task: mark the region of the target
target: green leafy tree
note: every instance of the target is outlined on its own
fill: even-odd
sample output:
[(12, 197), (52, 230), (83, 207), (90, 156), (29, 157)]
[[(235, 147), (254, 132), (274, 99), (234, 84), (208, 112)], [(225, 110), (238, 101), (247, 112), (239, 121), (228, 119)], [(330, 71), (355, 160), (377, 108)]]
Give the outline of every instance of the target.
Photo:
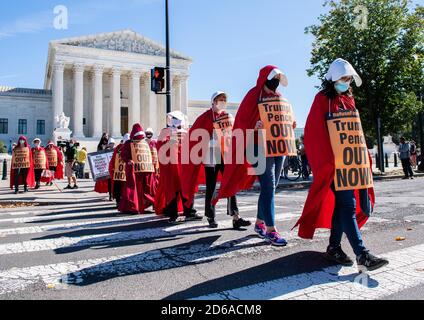
[(324, 6), (329, 7), (329, 12), (320, 16), (318, 25), (314, 25), (306, 28), (305, 32), (315, 37), (312, 50), (311, 67), (308, 71), (309, 76), (315, 75), (323, 79), (330, 63), (335, 59), (340, 57), (350, 61), (364, 81), (362, 87), (354, 89), (357, 107), (360, 111), (366, 137), (369, 144), (375, 143), (377, 135), (377, 117), (381, 118), (383, 135), (400, 133), (408, 135), (412, 132), (418, 113), (423, 111), (423, 105), (419, 97), (423, 94), (424, 74), (424, 7), (415, 4), (407, 0), (341, 0), (339, 1), (325, 1)]
[(7, 153), (7, 147), (6, 147), (4, 142), (1, 140), (0, 141), (0, 154), (3, 153)]

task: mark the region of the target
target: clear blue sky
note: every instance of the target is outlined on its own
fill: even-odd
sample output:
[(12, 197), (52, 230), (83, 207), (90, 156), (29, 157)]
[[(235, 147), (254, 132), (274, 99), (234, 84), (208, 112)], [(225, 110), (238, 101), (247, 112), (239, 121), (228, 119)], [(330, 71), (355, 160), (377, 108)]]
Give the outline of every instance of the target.
[[(299, 125), (303, 126), (319, 80), (306, 76), (306, 70), (309, 66), (312, 37), (304, 34), (304, 28), (317, 22), (317, 16), (328, 9), (321, 7), (324, 0), (170, 0), (171, 20), (171, 44), (172, 48), (194, 58), (190, 80), (190, 100), (208, 100), (214, 90), (228, 91), (231, 101), (240, 102), (246, 93), (256, 82), (259, 69), (268, 64), (276, 64), (288, 75), (290, 86), (282, 91), (294, 106)], [(164, 0), (61, 0), (45, 0), (41, 1), (15, 0), (1, 3), (0, 18), (0, 85), (5, 85), (36, 88), (43, 88), (44, 75), (48, 44), (50, 40), (124, 29), (131, 29), (156, 41), (165, 43), (164, 12)], [(67, 6), (69, 13), (69, 30), (54, 30), (53, 25), (53, 8), (59, 4)]]

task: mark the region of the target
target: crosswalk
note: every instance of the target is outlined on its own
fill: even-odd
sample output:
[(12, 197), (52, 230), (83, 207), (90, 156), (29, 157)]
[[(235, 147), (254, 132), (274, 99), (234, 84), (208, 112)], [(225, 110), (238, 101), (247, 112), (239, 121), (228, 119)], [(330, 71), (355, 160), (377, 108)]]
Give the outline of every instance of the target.
[[(225, 215), (225, 206), (219, 207), (219, 229), (211, 231), (203, 220), (179, 225), (169, 225), (165, 218), (153, 215), (139, 216), (118, 215), (113, 205), (105, 202), (98, 202), (86, 207), (77, 204), (61, 206), (12, 210), (0, 209), (0, 299), (5, 295), (30, 290), (34, 285), (42, 283), (45, 287), (65, 290), (75, 286), (85, 285), (127, 276), (146, 274), (190, 266), (219, 263), (224, 264), (228, 261), (242, 257), (246, 258), (283, 250), (271, 246), (255, 235), (250, 228), (247, 232), (227, 232), (232, 226), (232, 219)], [(359, 290), (363, 298), (378, 298), (423, 282), (424, 245), (421, 245), (386, 254), (391, 262), (390, 268), (375, 274), (374, 281), (379, 283), (378, 287), (358, 285), (357, 272), (352, 268), (329, 267), (321, 270), (292, 276), (192, 298), (199, 299), (335, 299), (356, 298)], [(276, 221), (291, 227), (300, 216), (301, 210), (282, 205), (277, 205)], [(291, 249), (305, 243), (297, 237), (296, 231), (288, 231), (284, 233)], [(249, 219), (254, 221), (255, 204), (250, 201), (239, 201), (240, 212), (250, 212)], [(367, 228), (393, 222), (376, 216), (370, 220)], [(329, 231), (317, 231), (314, 241), (322, 241), (328, 237)]]

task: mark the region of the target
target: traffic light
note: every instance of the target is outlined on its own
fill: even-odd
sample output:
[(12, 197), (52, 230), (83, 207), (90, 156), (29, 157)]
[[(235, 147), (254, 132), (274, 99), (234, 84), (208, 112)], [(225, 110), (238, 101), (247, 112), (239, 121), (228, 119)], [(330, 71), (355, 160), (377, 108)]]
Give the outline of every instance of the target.
[(163, 91), (165, 87), (165, 68), (157, 67), (155, 67), (155, 68), (151, 70), (151, 80), (152, 78), (151, 85), (151, 90), (155, 92), (155, 93), (162, 92), (164, 92)]

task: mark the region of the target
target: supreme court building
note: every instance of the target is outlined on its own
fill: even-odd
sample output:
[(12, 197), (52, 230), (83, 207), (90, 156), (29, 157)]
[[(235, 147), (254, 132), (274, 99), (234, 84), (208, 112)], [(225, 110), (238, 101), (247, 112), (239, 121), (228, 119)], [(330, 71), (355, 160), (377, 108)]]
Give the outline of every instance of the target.
[[(72, 136), (82, 142), (97, 142), (104, 131), (119, 139), (130, 130), (134, 123), (140, 122), (144, 128), (151, 127), (158, 133), (166, 124), (166, 95), (158, 95), (151, 91), (151, 68), (165, 66), (165, 47), (131, 30), (119, 31), (53, 41), (49, 43), (44, 85), (44, 89), (31, 89), (0, 87), (0, 139), (8, 144), (10, 140), (16, 141), (18, 136), (25, 135), (30, 139), (38, 136), (45, 142), (52, 137), (53, 131), (56, 127), (56, 117), (63, 113), (70, 118), (69, 129), (73, 132)], [(208, 101), (188, 103), (188, 87), (189, 69), (193, 59), (171, 50), (172, 109), (181, 111), (192, 120), (211, 105)], [(231, 109), (236, 110), (237, 105), (231, 105)]]

